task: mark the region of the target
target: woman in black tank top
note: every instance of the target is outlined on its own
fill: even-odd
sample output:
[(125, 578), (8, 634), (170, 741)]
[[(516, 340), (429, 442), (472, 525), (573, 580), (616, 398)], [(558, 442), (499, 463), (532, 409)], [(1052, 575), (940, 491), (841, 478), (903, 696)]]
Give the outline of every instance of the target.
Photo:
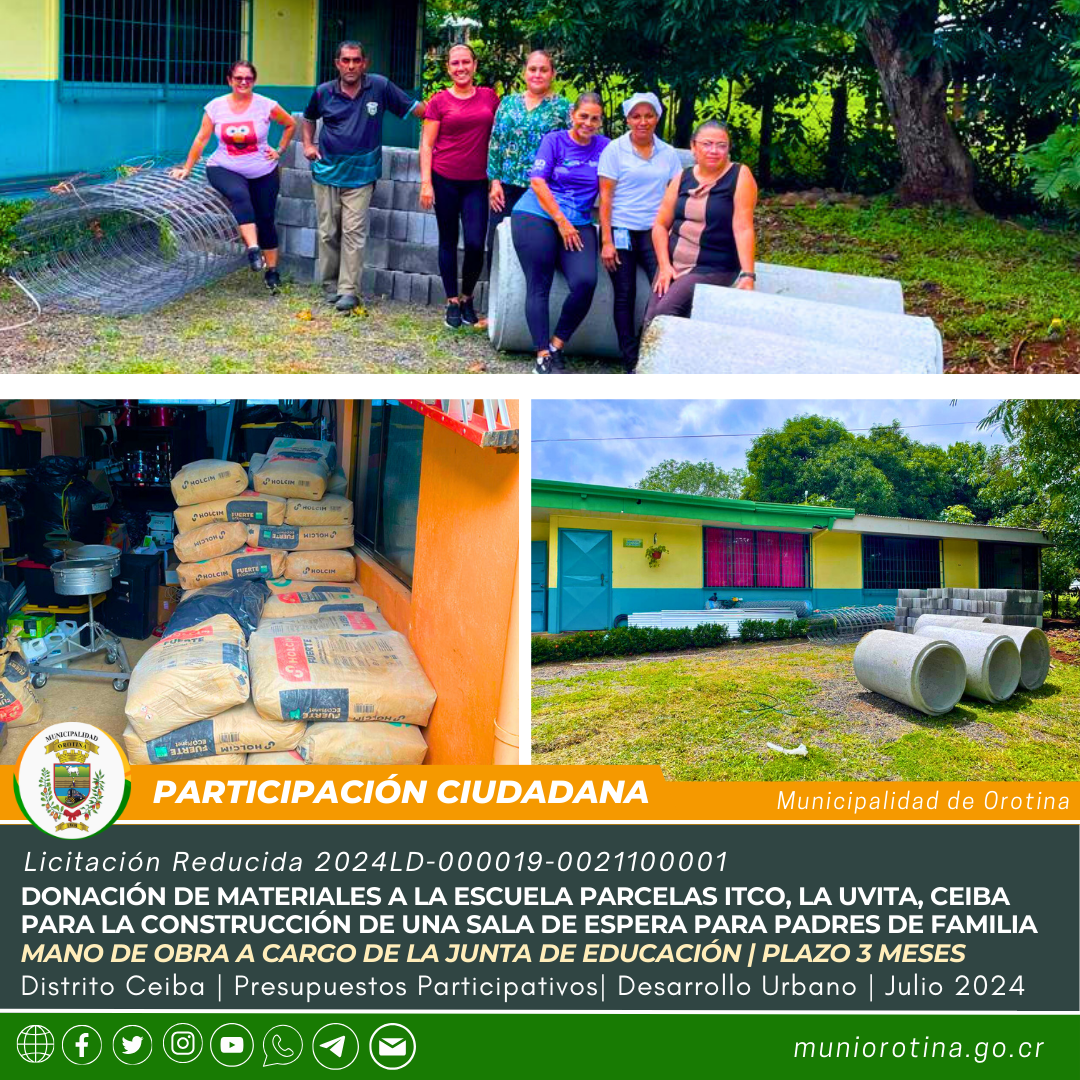
[(730, 159), (730, 136), (726, 126), (717, 121), (707, 121), (698, 127), (691, 142), (696, 162), (670, 183), (653, 228), (653, 242), (659, 266), (642, 330), (659, 314), (690, 317), (696, 284), (708, 284), (752, 290), (754, 286), (755, 244), (753, 214), (757, 198), (757, 185), (748, 167)]

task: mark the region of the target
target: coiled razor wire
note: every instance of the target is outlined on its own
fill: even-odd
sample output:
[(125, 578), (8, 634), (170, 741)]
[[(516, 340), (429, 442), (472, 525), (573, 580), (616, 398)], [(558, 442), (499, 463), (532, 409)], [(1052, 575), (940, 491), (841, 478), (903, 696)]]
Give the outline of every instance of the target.
[(810, 617), (807, 637), (811, 642), (826, 643), (837, 643), (858, 641), (866, 634), (876, 629), (894, 629), (895, 607), (879, 605), (871, 607), (861, 606), (815, 611)]
[(246, 259), (234, 217), (225, 199), (207, 183), (202, 163), (184, 180), (173, 179), (159, 161), (151, 159), (137, 165), (121, 166), (114, 181), (102, 182), (100, 177), (80, 177), (60, 184), (22, 219), (16, 230), (16, 246), (22, 253), (9, 274), (42, 308), (121, 316), (148, 312), (239, 269)]
[(733, 610), (744, 610), (790, 608), (794, 611), (795, 616), (800, 619), (809, 617), (810, 612), (810, 605), (806, 601), (798, 600), (790, 601), (784, 600), (762, 601), (746, 601), (740, 600)]

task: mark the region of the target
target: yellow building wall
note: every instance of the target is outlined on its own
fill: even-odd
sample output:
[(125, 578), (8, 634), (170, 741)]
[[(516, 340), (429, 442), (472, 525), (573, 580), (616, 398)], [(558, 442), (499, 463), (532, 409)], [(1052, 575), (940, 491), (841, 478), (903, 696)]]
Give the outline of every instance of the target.
[(259, 80), (262, 84), (280, 86), (314, 85), (316, 61), (316, 45), (318, 21), (318, 0), (256, 0), (253, 13), (253, 61), (258, 69)]
[(0, 80), (57, 80), (59, 71), (59, 54), (60, 0), (0, 0)]
[[(562, 528), (610, 531), (612, 535), (612, 588), (703, 588), (703, 564), (702, 529), (700, 525), (681, 525), (636, 521), (632, 519), (566, 516), (552, 516), (549, 523), (549, 585), (554, 587), (558, 581), (557, 568), (558, 530)], [(668, 548), (657, 566), (650, 568), (645, 556), (645, 548), (652, 545), (654, 532), (658, 543)], [(642, 539), (642, 547), (626, 548), (622, 544), (625, 538)]]
[(943, 570), (944, 586), (962, 588), (978, 588), (979, 561), (978, 554), (978, 541), (965, 539), (943, 538)]
[(549, 522), (545, 521), (531, 521), (531, 540), (536, 541), (547, 541), (549, 538)]
[(859, 589), (863, 588), (862, 567), (862, 534), (821, 530), (812, 535), (813, 586), (818, 589)]

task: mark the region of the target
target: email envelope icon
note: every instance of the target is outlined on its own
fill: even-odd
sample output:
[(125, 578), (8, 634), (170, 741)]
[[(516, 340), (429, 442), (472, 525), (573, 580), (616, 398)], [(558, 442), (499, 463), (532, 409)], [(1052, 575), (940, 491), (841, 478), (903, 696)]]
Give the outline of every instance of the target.
[(245, 1048), (244, 1039), (242, 1036), (222, 1036), (220, 1040), (220, 1052), (224, 1054), (243, 1053)]
[(380, 1038), (378, 1041), (378, 1052), (380, 1056), (407, 1056), (407, 1040), (403, 1037), (396, 1038)]

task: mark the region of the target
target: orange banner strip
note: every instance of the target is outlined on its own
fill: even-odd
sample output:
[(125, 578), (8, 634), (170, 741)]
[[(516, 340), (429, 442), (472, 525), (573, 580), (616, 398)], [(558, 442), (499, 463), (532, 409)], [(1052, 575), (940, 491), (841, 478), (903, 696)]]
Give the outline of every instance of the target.
[[(604, 821), (951, 821), (1080, 821), (1080, 782), (907, 782), (886, 783), (666, 782), (659, 767), (567, 767), (473, 768), (427, 767), (391, 768), (314, 766), (262, 767), (131, 766), (131, 798), (121, 820), (192, 821), (375, 820)], [(9, 767), (0, 778), (0, 818), (20, 819)]]

